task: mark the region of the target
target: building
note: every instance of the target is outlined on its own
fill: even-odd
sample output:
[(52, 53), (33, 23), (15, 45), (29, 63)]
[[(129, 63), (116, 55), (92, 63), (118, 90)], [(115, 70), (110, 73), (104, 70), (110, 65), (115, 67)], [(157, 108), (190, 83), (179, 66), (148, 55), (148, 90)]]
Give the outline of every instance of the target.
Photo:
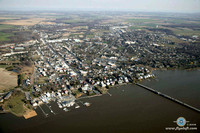
[(22, 47), (15, 47), (14, 50), (24, 50), (26, 48)]

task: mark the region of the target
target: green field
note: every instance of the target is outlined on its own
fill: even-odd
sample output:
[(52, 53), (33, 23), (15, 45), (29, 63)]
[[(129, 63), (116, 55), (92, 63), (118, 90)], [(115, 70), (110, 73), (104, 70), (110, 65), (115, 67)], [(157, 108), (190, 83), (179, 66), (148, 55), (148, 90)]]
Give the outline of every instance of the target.
[(130, 26), (129, 29), (134, 30), (140, 29), (144, 29), (144, 27), (135, 25), (136, 26)]
[(156, 28), (157, 24), (155, 23), (146, 23), (141, 25), (151, 28)]
[(78, 19), (70, 19), (68, 20), (63, 20), (62, 22), (69, 24), (73, 24), (77, 23), (88, 22), (86, 20)]
[(11, 29), (15, 29), (17, 27), (13, 25), (0, 24), (0, 32), (2, 30)]
[(166, 39), (176, 43), (187, 43), (187, 42), (182, 40), (175, 37), (164, 37), (164, 39)]
[[(6, 33), (2, 31), (4, 30), (15, 29), (18, 27), (11, 25), (0, 24), (0, 41), (10, 41), (9, 37), (13, 36), (13, 33)], [(11, 32), (12, 32), (12, 31), (11, 30)]]
[[(127, 22), (132, 23), (136, 23), (136, 25), (130, 27), (130, 29), (144, 29), (145, 27), (148, 28), (157, 28), (155, 27), (159, 24), (156, 23), (159, 23), (160, 20), (152, 19), (146, 18), (148, 19), (128, 19)], [(138, 23), (140, 24), (137, 24)]]
[(176, 34), (190, 36), (196, 35), (200, 36), (200, 30), (184, 29), (180, 29), (176, 28), (176, 29), (172, 31)]
[(6, 33), (0, 32), (0, 41), (9, 41), (10, 39), (8, 38), (14, 35), (11, 33)]
[(155, 22), (159, 20), (151, 19), (146, 18), (148, 19), (128, 19), (127, 22), (136, 23), (140, 23), (151, 22)]
[(156, 24), (148, 23), (146, 24), (138, 25), (130, 26), (129, 29), (133, 30), (136, 29), (134, 30), (139, 29), (152, 28), (156, 28), (157, 25)]

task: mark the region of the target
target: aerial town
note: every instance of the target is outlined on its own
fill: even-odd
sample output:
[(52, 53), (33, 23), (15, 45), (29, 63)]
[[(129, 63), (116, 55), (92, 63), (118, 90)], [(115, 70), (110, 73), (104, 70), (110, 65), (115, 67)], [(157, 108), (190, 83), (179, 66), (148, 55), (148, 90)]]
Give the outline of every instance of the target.
[[(93, 104), (82, 100), (80, 99), (98, 96), (105, 94), (112, 96), (109, 92), (109, 88), (121, 85), (139, 82), (146, 79), (150, 80), (156, 77), (152, 72), (153, 70), (184, 69), (194, 69), (200, 67), (200, 47), (198, 46), (200, 41), (200, 30), (194, 31), (193, 29), (200, 26), (194, 22), (198, 20), (192, 20), (194, 25), (189, 25), (187, 22), (183, 23), (175, 23), (177, 18), (169, 16), (165, 18), (156, 16), (149, 15), (143, 16), (139, 14), (124, 13), (124, 15), (112, 13), (105, 15), (102, 13), (87, 13), (83, 14), (74, 13), (58, 14), (61, 16), (47, 19), (51, 14), (47, 16), (40, 15), (45, 18), (35, 23), (29, 24), (32, 16), (23, 24), (14, 28), (4, 29), (0, 31), (7, 33), (15, 31), (17, 38), (11, 41), (7, 40), (1, 40), (0, 51), (0, 62), (1, 68), (14, 73), (16, 81), (10, 81), (16, 84), (7, 87), (3, 86), (0, 94), (0, 104), (2, 112), (10, 112), (17, 116), (23, 116), (27, 119), (38, 114), (33, 110), (39, 107), (47, 118), (47, 115), (40, 105), (46, 104), (53, 114), (55, 113), (48, 104), (53, 101), (57, 103), (58, 107), (67, 112), (72, 108), (79, 109), (81, 104), (87, 107)], [(184, 33), (183, 28), (193, 31), (191, 34)], [(5, 25), (3, 19), (0, 25)], [(16, 15), (20, 18), (20, 13)], [(69, 15), (69, 17), (64, 17), (64, 15)], [(25, 36), (28, 38), (23, 38)]]

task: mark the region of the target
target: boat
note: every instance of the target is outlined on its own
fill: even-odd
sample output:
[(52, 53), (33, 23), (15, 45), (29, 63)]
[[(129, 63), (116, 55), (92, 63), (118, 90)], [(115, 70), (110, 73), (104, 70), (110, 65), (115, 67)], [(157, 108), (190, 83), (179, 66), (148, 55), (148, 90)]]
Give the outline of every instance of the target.
[(68, 107), (71, 107), (71, 105), (69, 104), (65, 105)]
[(70, 111), (66, 108), (63, 108), (63, 109), (65, 112)]
[(76, 108), (76, 109), (81, 107), (78, 105), (74, 107)]
[(88, 107), (91, 105), (89, 102), (85, 102), (84, 105)]
[(57, 103), (59, 107), (59, 108), (63, 108), (61, 104), (59, 103)]

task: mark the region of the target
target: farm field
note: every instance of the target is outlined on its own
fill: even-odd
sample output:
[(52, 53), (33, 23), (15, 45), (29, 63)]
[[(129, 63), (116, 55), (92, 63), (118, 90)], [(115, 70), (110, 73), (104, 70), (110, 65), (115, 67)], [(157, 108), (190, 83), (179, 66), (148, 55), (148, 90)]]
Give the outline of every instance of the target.
[(28, 26), (33, 25), (40, 23), (40, 22), (45, 20), (45, 18), (27, 18), (29, 19), (15, 20), (9, 20), (2, 22), (0, 22), (0, 24), (15, 25), (24, 25)]

